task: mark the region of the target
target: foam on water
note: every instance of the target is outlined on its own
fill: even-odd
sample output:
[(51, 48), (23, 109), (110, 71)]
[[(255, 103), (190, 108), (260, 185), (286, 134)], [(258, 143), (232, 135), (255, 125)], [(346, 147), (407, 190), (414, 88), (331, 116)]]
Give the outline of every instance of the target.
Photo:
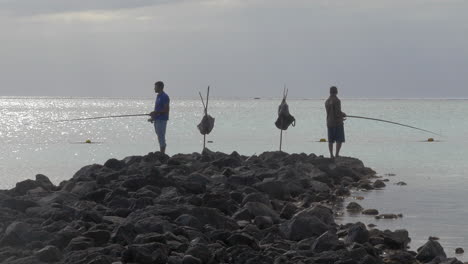
[[(468, 248), (468, 206), (465, 202), (465, 188), (468, 184), (466, 155), (468, 144), (467, 100), (347, 100), (343, 99), (342, 110), (348, 114), (378, 118), (399, 122), (444, 134), (443, 138), (435, 138), (437, 142), (424, 142), (433, 135), (412, 129), (366, 120), (349, 119), (345, 123), (347, 143), (343, 146), (342, 155), (357, 157), (380, 174), (395, 173), (384, 190), (354, 194), (365, 196), (364, 200), (359, 202), (364, 208), (376, 208), (382, 213), (402, 213), (405, 217), (395, 220), (376, 220), (372, 217), (354, 216), (345, 216), (344, 221), (359, 221), (376, 224), (381, 229), (407, 228), (413, 240), (411, 245), (413, 249), (425, 242), (428, 236), (437, 236), (449, 255), (454, 256), (455, 247)], [(148, 113), (152, 110), (154, 98), (147, 99), (9, 98), (0, 98), (0, 142), (2, 150), (0, 157), (0, 189), (11, 188), (16, 182), (33, 177), (39, 173), (47, 175), (56, 184), (71, 177), (73, 173), (83, 166), (94, 163), (103, 163), (111, 157), (120, 158), (132, 155), (142, 155), (158, 149), (154, 128), (145, 117), (120, 118), (60, 123), (40, 123), (45, 121), (101, 116)], [(274, 125), (279, 100), (211, 100), (209, 112), (216, 118), (215, 128), (207, 139), (214, 142), (207, 145), (210, 149), (226, 152), (236, 151), (245, 155), (277, 150), (279, 143), (279, 132)], [(287, 152), (303, 152), (327, 155), (327, 144), (318, 142), (326, 133), (323, 100), (289, 100), (290, 111), (297, 118), (297, 126), (289, 129), (284, 133), (283, 150)], [(195, 128), (204, 113), (199, 100), (178, 100), (173, 97), (167, 135), (168, 154), (198, 152), (202, 149), (202, 137)], [(397, 181), (407, 182), (407, 186), (394, 186)], [(88, 139), (99, 144), (80, 144)], [(457, 256), (460, 260), (468, 258)]]

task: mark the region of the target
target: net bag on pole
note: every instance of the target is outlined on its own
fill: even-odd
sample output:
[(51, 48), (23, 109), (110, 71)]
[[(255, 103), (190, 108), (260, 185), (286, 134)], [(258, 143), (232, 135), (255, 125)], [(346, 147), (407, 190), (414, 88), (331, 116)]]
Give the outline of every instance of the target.
[(283, 99), (281, 103), (278, 108), (278, 117), (275, 123), (276, 127), (281, 130), (286, 130), (288, 129), (290, 125), (295, 126), (295, 120), (294, 116), (291, 115), (289, 111), (289, 107), (287, 103), (286, 102), (286, 98), (287, 94), (284, 94)]
[(200, 92), (199, 94), (204, 108), (204, 115), (201, 121), (197, 126), (198, 129), (202, 135), (206, 135), (210, 133), (214, 127), (215, 118), (211, 117), (213, 116), (208, 115), (208, 110), (209, 96), (210, 88), (208, 85), (206, 101), (206, 106), (205, 104), (202, 96)]
[(205, 114), (202, 119), (200, 123), (197, 125), (198, 129), (202, 135), (206, 135), (210, 133), (214, 127), (215, 118), (207, 114)]

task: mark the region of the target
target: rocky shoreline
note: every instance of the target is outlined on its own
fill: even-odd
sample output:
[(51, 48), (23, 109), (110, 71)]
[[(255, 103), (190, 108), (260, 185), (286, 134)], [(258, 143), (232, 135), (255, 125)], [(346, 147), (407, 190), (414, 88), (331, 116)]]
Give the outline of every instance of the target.
[[(30, 264), (38, 263), (103, 264), (133, 263), (208, 264), (214, 263), (251, 264), (280, 264), (287, 263), (310, 264), (377, 264), (381, 263), (400, 264), (430, 263), (435, 264), (461, 264), (456, 258), (447, 258), (443, 249), (435, 239), (431, 239), (416, 252), (408, 250), (409, 236), (407, 230), (383, 231), (357, 223), (338, 225), (335, 221), (335, 205), (340, 204), (353, 188), (374, 188), (383, 184), (375, 176), (375, 172), (356, 159), (343, 157), (334, 160), (309, 154), (288, 154), (281, 152), (266, 152), (257, 156), (245, 157), (235, 152), (228, 154), (206, 150), (202, 153), (178, 154), (171, 157), (157, 152), (142, 156), (131, 156), (122, 160), (110, 159), (103, 165), (94, 164), (81, 168), (71, 179), (54, 186), (45, 175), (37, 175), (36, 179), (19, 182), (14, 189), (0, 191), (0, 263)], [(349, 210), (360, 210), (358, 204), (348, 204)]]

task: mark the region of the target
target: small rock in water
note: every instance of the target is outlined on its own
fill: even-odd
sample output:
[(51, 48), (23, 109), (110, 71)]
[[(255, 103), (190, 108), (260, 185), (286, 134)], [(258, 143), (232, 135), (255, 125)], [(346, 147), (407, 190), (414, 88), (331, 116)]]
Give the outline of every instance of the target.
[(375, 216), (375, 219), (395, 219), (399, 217), (395, 214), (383, 214)]
[(373, 187), (376, 188), (384, 188), (386, 186), (384, 182), (381, 180), (377, 180), (373, 183)]
[(369, 228), (373, 228), (377, 226), (378, 225), (376, 225), (372, 223), (367, 225)]
[(379, 214), (378, 210), (374, 209), (367, 209), (363, 211), (362, 210), (362, 214), (367, 215), (377, 215)]
[(385, 174), (385, 176), (396, 176), (396, 174), (392, 173), (387, 173), (389, 174)]
[(439, 237), (429, 236), (428, 240), (439, 240)]
[(406, 186), (408, 184), (406, 183), (401, 181), (401, 182), (396, 183), (396, 185), (402, 186)]
[(462, 248), (456, 248), (455, 253), (458, 254), (463, 254), (464, 253), (464, 249)]
[(346, 209), (349, 211), (356, 212), (361, 211), (363, 210), (362, 206), (355, 202), (351, 202), (347, 205)]

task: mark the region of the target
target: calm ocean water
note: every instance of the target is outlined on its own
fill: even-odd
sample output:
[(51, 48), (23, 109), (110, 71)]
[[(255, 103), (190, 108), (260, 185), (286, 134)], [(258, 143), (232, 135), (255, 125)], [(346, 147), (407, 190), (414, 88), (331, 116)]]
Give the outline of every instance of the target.
[[(343, 111), (351, 115), (359, 115), (390, 120), (442, 133), (444, 137), (435, 137), (436, 142), (424, 142), (433, 135), (407, 128), (372, 121), (349, 119), (345, 123), (347, 141), (341, 155), (357, 157), (390, 181), (384, 190), (352, 194), (366, 197), (359, 203), (365, 208), (376, 208), (382, 213), (402, 213), (405, 217), (395, 220), (376, 220), (371, 217), (345, 215), (343, 221), (359, 221), (376, 224), (379, 229), (407, 228), (413, 240), (410, 246), (415, 249), (426, 241), (429, 236), (438, 236), (448, 255), (455, 256), (455, 247), (468, 248), (468, 206), (466, 202), (466, 187), (468, 183), (468, 124), (466, 116), (468, 112), (468, 100), (350, 100), (342, 99)], [(0, 189), (12, 188), (16, 182), (33, 177), (39, 173), (45, 174), (56, 184), (71, 177), (80, 167), (93, 163), (103, 163), (112, 156), (119, 159), (132, 155), (143, 155), (158, 148), (153, 126), (143, 117), (124, 118), (60, 123), (40, 123), (45, 121), (111, 115), (149, 113), (153, 106), (153, 98), (147, 99), (20, 98), (0, 97), (0, 142), (2, 150), (0, 157)], [(210, 101), (210, 114), (216, 118), (215, 128), (208, 139), (214, 142), (207, 145), (212, 150), (227, 152), (237, 151), (245, 155), (278, 150), (279, 132), (273, 125), (279, 100), (214, 100)], [(289, 100), (290, 111), (297, 118), (297, 125), (284, 133), (283, 150), (290, 153), (301, 152), (328, 155), (327, 144), (317, 142), (326, 136), (323, 100)], [(168, 124), (167, 139), (169, 154), (199, 152), (202, 148), (202, 137), (196, 128), (203, 114), (201, 102), (197, 100), (180, 100), (172, 98), (170, 120)], [(407, 186), (393, 185), (400, 181), (407, 182)], [(386, 173), (395, 173), (395, 177), (385, 177)], [(89, 138), (94, 144), (82, 144)], [(465, 256), (456, 256), (460, 259), (468, 260)]]

